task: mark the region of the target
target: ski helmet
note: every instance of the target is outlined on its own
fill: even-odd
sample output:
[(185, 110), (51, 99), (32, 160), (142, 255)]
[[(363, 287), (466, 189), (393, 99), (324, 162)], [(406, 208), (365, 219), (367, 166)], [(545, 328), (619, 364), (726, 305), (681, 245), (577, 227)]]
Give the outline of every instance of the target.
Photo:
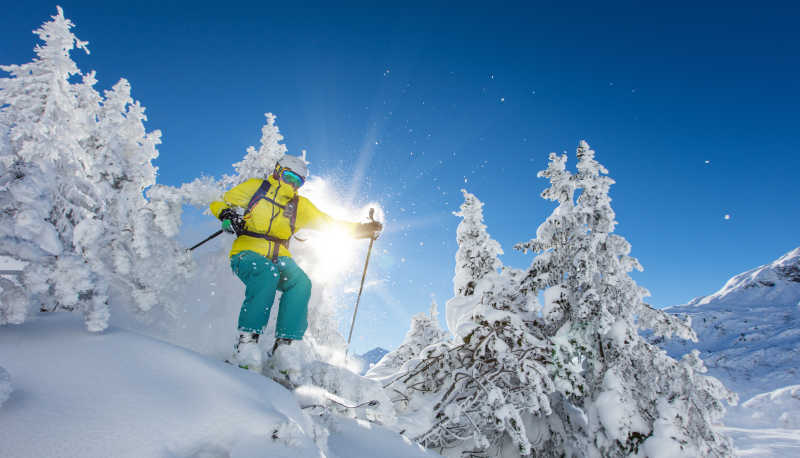
[(288, 155), (284, 155), (278, 162), (278, 166), (289, 169), (296, 173), (305, 179), (308, 175), (308, 169), (306, 161), (301, 157)]

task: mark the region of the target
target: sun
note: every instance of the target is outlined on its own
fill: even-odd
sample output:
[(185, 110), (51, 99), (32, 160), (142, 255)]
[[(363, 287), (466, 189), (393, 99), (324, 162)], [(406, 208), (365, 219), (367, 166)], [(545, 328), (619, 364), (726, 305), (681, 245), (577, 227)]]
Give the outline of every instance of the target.
[(355, 242), (348, 233), (340, 229), (333, 229), (325, 231), (319, 231), (308, 240), (310, 250), (313, 251), (315, 262), (310, 273), (312, 277), (327, 283), (334, 280), (341, 275), (345, 275), (356, 267), (356, 258), (355, 253), (359, 250)]
[[(299, 232), (291, 249), (303, 262), (304, 268), (313, 280), (328, 284), (337, 281), (356, 271), (362, 267), (366, 246), (365, 241), (354, 239), (344, 228), (333, 226), (322, 230), (308, 231), (304, 230)], [(348, 207), (341, 198), (323, 178), (313, 177), (302, 189), (302, 194), (314, 203), (321, 210), (338, 220), (354, 222), (366, 222), (370, 206), (376, 209), (376, 218), (381, 221), (383, 213), (381, 208), (373, 203), (363, 208)]]

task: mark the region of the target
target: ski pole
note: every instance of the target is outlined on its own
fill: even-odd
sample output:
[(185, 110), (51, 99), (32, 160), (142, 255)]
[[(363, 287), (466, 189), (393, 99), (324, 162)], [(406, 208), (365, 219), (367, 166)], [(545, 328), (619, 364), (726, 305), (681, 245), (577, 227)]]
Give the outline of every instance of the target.
[(188, 251), (191, 251), (202, 245), (212, 239), (219, 235), (224, 231), (220, 229), (221, 230), (219, 230), (200, 242), (188, 249)]
[[(375, 241), (375, 237), (371, 237), (365, 263), (364, 269), (362, 275), (360, 286), (355, 306), (354, 313), (348, 337), (346, 353), (346, 358), (349, 351), (349, 347), (351, 340), (359, 304), (361, 295), (363, 290), (364, 282), (369, 262), (370, 256), (374, 241)], [(374, 210), (372, 207), (369, 212), (369, 217), (371, 221), (374, 221), (373, 214), (374, 216)]]

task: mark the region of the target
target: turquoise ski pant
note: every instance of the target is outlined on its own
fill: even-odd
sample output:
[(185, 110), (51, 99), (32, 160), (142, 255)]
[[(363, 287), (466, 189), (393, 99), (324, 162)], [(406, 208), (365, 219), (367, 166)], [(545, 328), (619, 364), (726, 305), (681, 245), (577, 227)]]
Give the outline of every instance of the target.
[(274, 264), (271, 259), (252, 251), (243, 251), (231, 257), (231, 269), (246, 286), (245, 298), (240, 311), (238, 322), (238, 330), (246, 332), (252, 332), (261, 334), (268, 321), (276, 293), (279, 288), (283, 292), (279, 305), (275, 337), (301, 340), (307, 328), (307, 313), (311, 290), (311, 281), (302, 269), (289, 257), (279, 257)]

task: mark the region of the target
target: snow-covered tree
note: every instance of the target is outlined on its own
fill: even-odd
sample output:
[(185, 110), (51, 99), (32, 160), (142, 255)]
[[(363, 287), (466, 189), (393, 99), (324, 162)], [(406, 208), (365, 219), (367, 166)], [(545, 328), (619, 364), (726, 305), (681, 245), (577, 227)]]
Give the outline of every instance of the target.
[[(628, 273), (642, 267), (630, 254), (630, 243), (613, 232), (616, 222), (608, 191), (613, 182), (584, 141), (578, 149), (578, 174), (566, 171), (566, 156), (551, 154), (548, 169), (539, 173), (550, 180), (550, 187), (541, 194), (559, 205), (536, 232), (536, 238), (515, 248), (538, 253), (528, 270), (501, 269), (499, 262), (464, 262), (456, 265), (455, 298), (447, 303), (458, 305), (458, 313), (448, 313), (448, 322), (457, 324), (456, 343), (441, 342), (427, 347), (392, 376), (385, 377), (387, 388), (398, 402), (401, 422), (417, 440), (450, 456), (729, 456), (732, 450), (730, 441), (713, 428), (724, 412), (722, 401), (735, 402), (735, 396), (716, 379), (704, 375), (705, 369), (696, 351), (676, 361), (641, 337), (640, 330), (648, 330), (658, 336), (676, 335), (688, 339), (697, 339), (688, 324), (646, 305), (642, 299), (649, 293), (635, 283)], [(473, 237), (459, 238), (459, 253), (481, 252), (468, 244), (479, 239), (482, 247), (493, 246), (479, 215), (471, 220)], [(458, 259), (496, 259), (497, 250), (482, 250), (486, 257), (468, 255)], [(474, 265), (492, 266), (484, 269), (464, 269)], [(478, 272), (473, 278), (464, 272)]]
[(464, 202), (461, 206), (459, 211), (452, 214), (463, 218), (457, 229), (457, 236), (458, 248), (455, 258), (454, 294), (458, 296), (469, 296), (473, 294), (478, 281), (491, 272), (497, 272), (503, 264), (497, 257), (504, 253), (499, 243), (490, 237), (483, 222), (483, 203), (474, 195), (463, 189), (461, 191), (464, 197)]
[(490, 237), (483, 222), (483, 203), (474, 195), (462, 189), (464, 200), (459, 212), (452, 213), (462, 218), (457, 228), (457, 239), (458, 247), (455, 257), (455, 273), (453, 281), (454, 297), (447, 302), (445, 316), (448, 327), (452, 333), (458, 337), (464, 337), (459, 332), (459, 323), (465, 316), (468, 320), (470, 312), (480, 300), (480, 295), (475, 295), (479, 282), (488, 276), (496, 275), (503, 264), (497, 256), (504, 254), (499, 243)]
[(578, 172), (575, 176), (565, 170), (566, 156), (551, 154), (548, 169), (539, 173), (552, 183), (542, 196), (559, 204), (552, 214), (538, 229), (536, 238), (515, 248), (539, 253), (523, 278), (521, 291), (535, 295), (544, 290), (545, 301), (539, 326), (555, 345), (549, 366), (557, 391), (551, 398), (553, 414), (530, 424), (542, 440), (536, 454), (555, 456), (695, 456), (730, 455), (732, 451), (730, 440), (713, 429), (713, 425), (725, 413), (721, 400), (735, 401), (735, 396), (716, 379), (701, 374), (706, 371), (696, 353), (676, 361), (641, 337), (638, 330), (651, 325), (656, 333), (666, 335), (674, 333), (686, 338), (696, 338), (685, 324), (647, 306), (642, 300), (649, 293), (628, 275), (633, 269), (642, 270), (639, 262), (630, 255), (631, 245), (622, 237), (612, 233), (616, 224), (608, 193), (613, 180), (607, 176), (607, 170), (594, 159), (594, 152), (583, 140), (578, 149)]
[(449, 456), (488, 456), (502, 452), (517, 456), (530, 454), (533, 449), (525, 427), (530, 418), (550, 414), (548, 395), (553, 389), (546, 366), (550, 353), (549, 344), (540, 331), (531, 325), (536, 315), (536, 303), (519, 292), (520, 273), (512, 269), (497, 270), (503, 266), (496, 257), (502, 252), (498, 243), (489, 237), (482, 219), (482, 204), (474, 195), (464, 192), (465, 202), (457, 216), (464, 217), (458, 232), (459, 245), (454, 281), (455, 297), (448, 302), (448, 324), (457, 338), (455, 342), (443, 341), (426, 347), (391, 377), (386, 377), (386, 386), (400, 403), (401, 418), (424, 418), (423, 422), (408, 421), (406, 433), (412, 435), (420, 442)]
[(469, 328), (461, 342), (456, 344), (445, 341), (427, 347), (415, 358), (408, 361), (397, 374), (389, 378), (386, 386), (401, 404), (401, 416), (427, 419), (421, 423), (408, 422), (406, 433), (414, 436), (415, 440), (448, 456), (493, 456), (502, 452), (504, 456), (526, 456), (534, 450), (525, 426), (531, 418), (550, 414), (548, 395), (553, 389), (546, 366), (550, 353), (549, 343), (529, 323), (535, 313), (527, 308), (528, 302), (517, 292), (515, 271), (508, 270), (494, 278), (491, 287), (484, 290), (479, 303), (470, 313)]
[(170, 291), (188, 275), (191, 268), (190, 255), (173, 239), (178, 232), (180, 213), (172, 214), (173, 209), (145, 199), (144, 192), (156, 183), (156, 167), (151, 163), (158, 155), (157, 146), (160, 142), (161, 131), (147, 132), (144, 126), (146, 119), (145, 108), (131, 97), (131, 85), (123, 78), (111, 90), (107, 90), (97, 111), (90, 142), (86, 146), (94, 160), (91, 176), (93, 182), (105, 197), (107, 210), (102, 214), (103, 234), (92, 259), (100, 261), (105, 272), (113, 273), (114, 286), (133, 300), (137, 312), (147, 312), (160, 303), (171, 312)]
[[(188, 272), (189, 258), (172, 238), (176, 231), (170, 224), (160, 224), (160, 220), (172, 221), (172, 217), (159, 214), (156, 203), (147, 202), (142, 192), (154, 183), (156, 170), (152, 165), (160, 135), (158, 131), (147, 133), (144, 127), (144, 108), (130, 98), (130, 85), (123, 79), (102, 97), (94, 89), (96, 81), (94, 72), (82, 75), (69, 54), (75, 48), (86, 49), (86, 45), (71, 32), (72, 24), (58, 7), (58, 14), (36, 31), (44, 44), (35, 48), (37, 56), (32, 63), (0, 67), (12, 76), (0, 79), (0, 217), (0, 254), (23, 262), (25, 266), (20, 285), (4, 280), (0, 302), (0, 324), (22, 322), (29, 308), (37, 306), (44, 310), (76, 310), (84, 313), (89, 331), (101, 331), (107, 326), (112, 293), (126, 300), (133, 298), (139, 311), (148, 311), (156, 304), (165, 302), (162, 292)], [(70, 82), (75, 76), (82, 76), (82, 82)]]
[(380, 378), (397, 373), (405, 363), (419, 356), (423, 349), (431, 345), (439, 343), (447, 339), (449, 333), (442, 329), (439, 323), (437, 302), (433, 301), (429, 313), (420, 312), (412, 317), (410, 328), (400, 346), (387, 354), (374, 366), (367, 372), (367, 377)]
[(0, 277), (0, 325), (11, 323), (12, 324), (19, 324), (25, 321), (27, 311), (28, 298), (22, 286), (7, 278)]
[(18, 323), (26, 313), (18, 308), (37, 304), (46, 309), (80, 310), (85, 314), (87, 326), (92, 332), (104, 329), (108, 321), (107, 287), (76, 247), (90, 236), (89, 228), (96, 216), (104, 210), (102, 197), (93, 186), (86, 172), (92, 162), (82, 146), (87, 136), (86, 117), (80, 110), (75, 91), (68, 80), (79, 72), (69, 53), (76, 47), (87, 51), (86, 42), (81, 41), (70, 31), (72, 24), (58, 7), (58, 14), (36, 31), (43, 44), (34, 48), (37, 56), (30, 64), (0, 66), (11, 78), (0, 78), (0, 194), (0, 219), (0, 253), (26, 263), (21, 280), (28, 300), (23, 302), (4, 298), (1, 305), (6, 311), (0, 315), (13, 317)]

